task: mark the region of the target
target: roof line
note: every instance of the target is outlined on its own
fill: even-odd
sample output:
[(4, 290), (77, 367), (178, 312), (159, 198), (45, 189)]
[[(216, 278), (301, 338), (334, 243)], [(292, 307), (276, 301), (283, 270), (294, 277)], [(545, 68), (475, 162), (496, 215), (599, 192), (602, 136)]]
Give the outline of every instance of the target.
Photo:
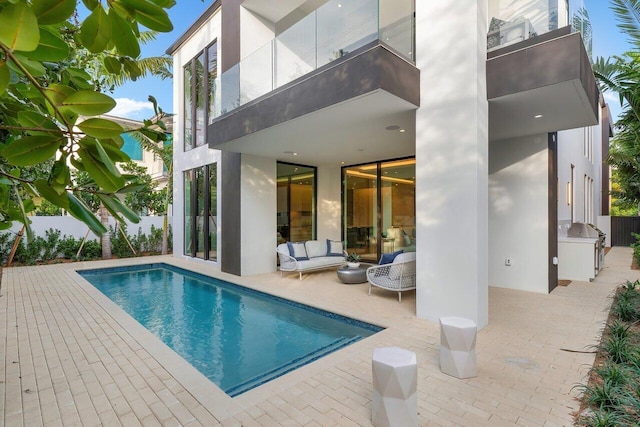
[(205, 10), (201, 16), (165, 51), (166, 54), (171, 55), (183, 45), (221, 6), (222, 2), (221, 0), (214, 0), (211, 6)]

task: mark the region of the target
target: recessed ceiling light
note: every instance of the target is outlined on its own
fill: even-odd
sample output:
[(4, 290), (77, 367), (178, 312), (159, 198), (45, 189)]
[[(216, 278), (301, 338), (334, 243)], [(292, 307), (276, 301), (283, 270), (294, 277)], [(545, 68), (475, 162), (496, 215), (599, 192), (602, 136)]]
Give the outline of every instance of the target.
[(296, 156), (299, 154), (296, 152), (294, 152), (293, 155)]
[(404, 129), (400, 129), (399, 132), (402, 133), (406, 132), (406, 130)]
[(338, 4), (338, 8), (341, 8), (342, 6), (342, 4)]
[(539, 114), (537, 115), (535, 115), (534, 118), (538, 119), (543, 117), (543, 115)]
[(341, 165), (344, 165), (346, 163), (343, 161), (342, 160)]
[(399, 129), (401, 128), (397, 125), (389, 125), (391, 126), (387, 126), (385, 129), (390, 131), (394, 131)]

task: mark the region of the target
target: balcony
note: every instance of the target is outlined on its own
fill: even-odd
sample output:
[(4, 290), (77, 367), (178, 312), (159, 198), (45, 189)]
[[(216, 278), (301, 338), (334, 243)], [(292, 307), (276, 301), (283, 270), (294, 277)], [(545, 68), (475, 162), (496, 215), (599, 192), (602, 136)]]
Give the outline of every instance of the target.
[[(223, 143), (379, 89), (388, 91), (417, 105), (419, 101), (415, 95), (419, 86), (419, 75), (413, 64), (414, 41), (413, 0), (330, 0), (298, 20), (222, 74), (214, 82), (215, 99), (208, 143), (216, 148)], [(409, 90), (401, 88), (402, 84), (391, 80), (411, 74), (408, 80), (412, 86)], [(274, 23), (273, 28), (281, 27), (281, 23)], [(286, 16), (297, 15), (294, 10)], [(282, 22), (291, 18), (283, 17)]]
[(489, 102), (489, 133), (492, 140), (505, 139), (595, 125), (598, 121), (598, 90), (590, 63), (591, 27), (581, 0), (571, 0), (568, 5), (562, 0), (557, 1), (562, 7), (549, 7), (547, 2), (534, 2), (522, 0), (492, 0), (489, 5), (490, 21), (487, 39), (487, 95)]

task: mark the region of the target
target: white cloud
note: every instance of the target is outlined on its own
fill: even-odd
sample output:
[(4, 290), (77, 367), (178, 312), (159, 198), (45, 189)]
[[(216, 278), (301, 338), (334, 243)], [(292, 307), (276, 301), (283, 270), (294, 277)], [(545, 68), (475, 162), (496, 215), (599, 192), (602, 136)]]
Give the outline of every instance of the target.
[(150, 117), (153, 113), (153, 106), (151, 102), (145, 101), (139, 101), (127, 98), (116, 98), (115, 100), (117, 104), (115, 108), (107, 114), (114, 116), (133, 119), (141, 119)]

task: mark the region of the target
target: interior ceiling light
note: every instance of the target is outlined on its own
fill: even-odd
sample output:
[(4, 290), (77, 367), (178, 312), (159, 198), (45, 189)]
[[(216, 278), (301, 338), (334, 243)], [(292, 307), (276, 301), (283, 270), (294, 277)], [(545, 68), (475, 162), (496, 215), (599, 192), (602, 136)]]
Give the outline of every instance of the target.
[[(347, 175), (365, 178), (369, 178), (373, 180), (376, 180), (376, 175), (359, 172), (357, 171), (349, 170), (345, 172)], [(381, 179), (383, 181), (394, 182), (406, 184), (413, 184), (415, 183), (411, 180), (386, 176), (382, 176)]]
[[(415, 159), (405, 159), (407, 160), (402, 160), (386, 163), (385, 163), (381, 166), (384, 168), (388, 168), (404, 166), (415, 165)], [(369, 165), (358, 167), (358, 169), (363, 170), (372, 170), (377, 169), (377, 165), (373, 164), (374, 165)]]

